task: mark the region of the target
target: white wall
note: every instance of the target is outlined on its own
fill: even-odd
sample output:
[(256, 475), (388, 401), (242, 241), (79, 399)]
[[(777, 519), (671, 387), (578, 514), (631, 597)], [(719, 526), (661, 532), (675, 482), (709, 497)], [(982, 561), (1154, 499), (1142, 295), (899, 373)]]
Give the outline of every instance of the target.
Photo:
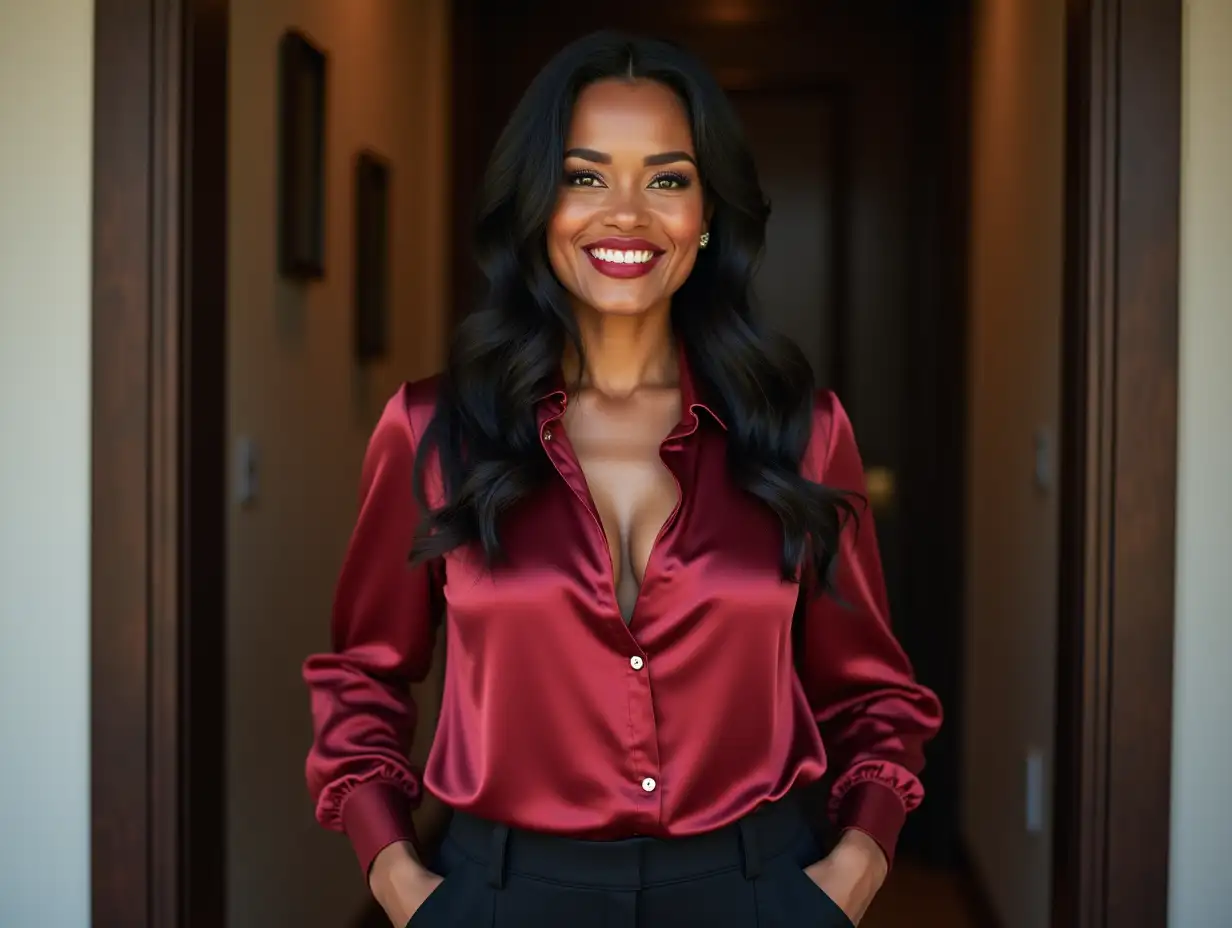
[(963, 830), (977, 870), (1007, 928), (1043, 928), (1049, 923), (1051, 826), (1045, 814), (1043, 831), (1028, 834), (1025, 817), (1027, 750), (1039, 749), (1044, 763), (1043, 809), (1050, 810), (1055, 704), (1058, 501), (1055, 487), (1043, 493), (1033, 483), (1034, 431), (1041, 429), (1055, 441), (1059, 415), (1063, 205), (1064, 0), (989, 0), (975, 5), (970, 282), (967, 609), (965, 669)]
[(93, 0), (48, 0), (42, 3), (0, 3), (0, 851), (0, 925), (81, 928), (89, 923), (89, 860), (88, 663), (90, 419), (90, 292)]
[(1229, 923), (1228, 863), (1232, 858), (1232, 809), (1227, 802), (1227, 774), (1232, 768), (1232, 691), (1228, 674), (1232, 653), (1232, 380), (1232, 108), (1229, 104), (1232, 82), (1232, 5), (1223, 0), (1186, 0), (1182, 171), (1180, 392), (1177, 573), (1170, 921), (1172, 928), (1221, 928)]
[[(448, 0), (263, 0), (231, 5), (229, 260), (229, 410), (232, 435), (255, 438), (260, 458), (260, 495), (252, 509), (233, 507), (229, 515), (228, 826), (229, 928), (288, 926), (336, 928), (353, 920), (367, 894), (360, 869), (345, 839), (318, 829), (304, 783), (303, 766), (311, 735), (308, 699), (299, 671), (306, 654), (327, 648), (333, 586), (356, 511), (358, 472), (366, 440), (385, 401), (400, 381), (431, 373), (441, 361), (446, 299), (449, 183), (447, 149)], [(303, 30), (328, 53), (326, 279), (305, 285), (286, 282), (276, 276), (276, 66), (279, 35), (291, 25)], [(361, 371), (352, 360), (352, 165), (355, 152), (370, 145), (392, 160), (392, 341), (390, 358)], [(436, 717), (431, 700), (424, 715)]]

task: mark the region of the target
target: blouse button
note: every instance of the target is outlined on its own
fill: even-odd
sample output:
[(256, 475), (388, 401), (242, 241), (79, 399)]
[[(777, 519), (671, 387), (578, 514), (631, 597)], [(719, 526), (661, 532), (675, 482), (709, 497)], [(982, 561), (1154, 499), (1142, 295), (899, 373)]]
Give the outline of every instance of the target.
[(642, 782), (642, 787), (644, 791), (648, 793), (654, 791), (657, 785), (655, 780), (650, 777), (645, 777)]
[(630, 658), (630, 665), (634, 671), (638, 671), (642, 669), (644, 665), (644, 659), (640, 656), (635, 655)]
[(545, 427), (543, 431), (542, 437), (545, 442), (550, 442), (552, 439), (552, 432), (550, 427)]

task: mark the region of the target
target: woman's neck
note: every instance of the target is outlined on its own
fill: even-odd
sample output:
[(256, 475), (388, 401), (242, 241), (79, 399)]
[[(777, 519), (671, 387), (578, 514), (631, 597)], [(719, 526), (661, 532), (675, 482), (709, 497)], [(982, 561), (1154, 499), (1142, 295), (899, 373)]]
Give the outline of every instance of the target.
[(640, 388), (671, 386), (678, 382), (678, 360), (668, 312), (664, 312), (626, 316), (592, 313), (580, 314), (578, 318), (585, 358), (585, 367), (579, 372), (577, 354), (570, 349), (564, 360), (564, 368), (567, 379), (612, 398), (627, 397)]

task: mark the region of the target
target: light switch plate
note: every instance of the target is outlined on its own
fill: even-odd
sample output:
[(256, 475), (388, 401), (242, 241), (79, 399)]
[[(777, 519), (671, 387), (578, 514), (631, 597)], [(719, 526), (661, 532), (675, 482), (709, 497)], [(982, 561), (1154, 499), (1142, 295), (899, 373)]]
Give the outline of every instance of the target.
[(234, 481), (236, 502), (243, 507), (249, 507), (255, 504), (259, 490), (259, 453), (255, 440), (247, 436), (238, 436), (235, 443), (234, 455), (235, 465)]
[(1027, 833), (1038, 834), (1044, 830), (1045, 803), (1044, 796), (1044, 760), (1042, 751), (1032, 748), (1027, 751), (1025, 767), (1025, 825)]

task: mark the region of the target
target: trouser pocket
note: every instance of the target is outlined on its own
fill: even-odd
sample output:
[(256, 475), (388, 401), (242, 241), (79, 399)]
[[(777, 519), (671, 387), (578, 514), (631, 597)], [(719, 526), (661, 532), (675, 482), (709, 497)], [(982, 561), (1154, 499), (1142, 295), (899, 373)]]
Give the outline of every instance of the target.
[(441, 851), (441, 871), (445, 878), (419, 907), (409, 921), (406, 928), (490, 928), (493, 924), (495, 889), (489, 884), (484, 869), (463, 856), (446, 842)]

